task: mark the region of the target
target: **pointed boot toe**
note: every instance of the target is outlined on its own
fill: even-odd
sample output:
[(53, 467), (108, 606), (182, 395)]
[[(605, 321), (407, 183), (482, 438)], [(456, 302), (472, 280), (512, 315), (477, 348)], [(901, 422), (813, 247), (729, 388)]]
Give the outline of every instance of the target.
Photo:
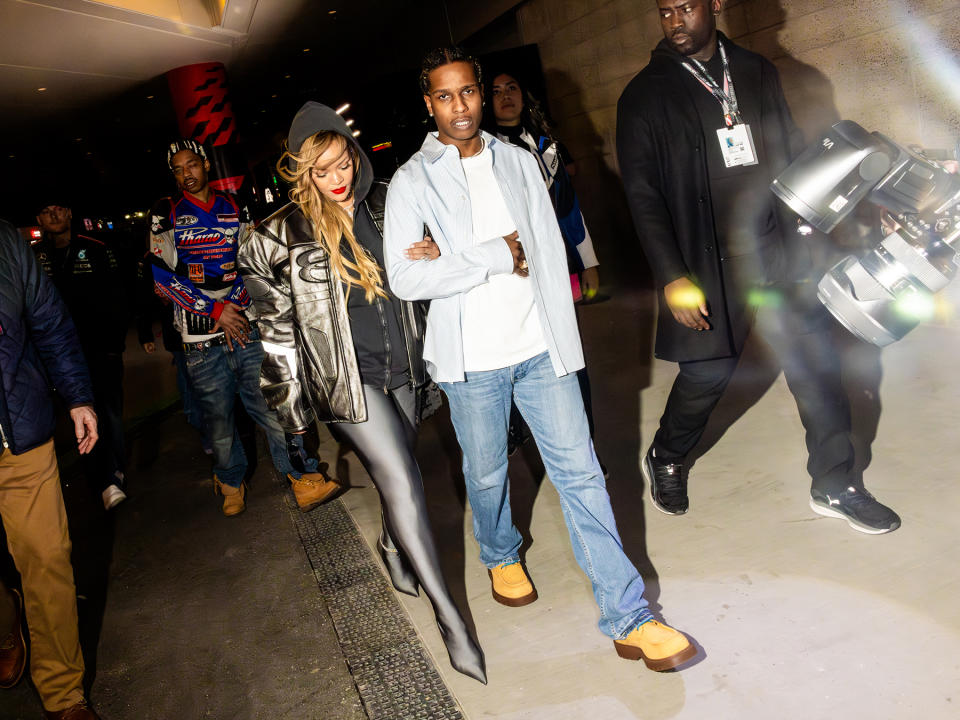
[(442, 622), (438, 620), (438, 627), (447, 650), (451, 666), (460, 673), (468, 676), (486, 685), (487, 681), (484, 652), (470, 635), (465, 626), (456, 631), (452, 631), (444, 626)]

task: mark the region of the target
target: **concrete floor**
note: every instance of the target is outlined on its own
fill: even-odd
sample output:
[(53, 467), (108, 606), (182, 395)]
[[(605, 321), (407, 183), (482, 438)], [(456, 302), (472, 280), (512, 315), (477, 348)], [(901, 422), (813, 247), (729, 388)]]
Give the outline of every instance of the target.
[[(868, 488), (902, 515), (903, 528), (889, 535), (871, 536), (852, 531), (844, 522), (819, 516), (810, 511), (802, 427), (782, 377), (775, 379), (760, 347), (754, 346), (699, 449), (690, 484), (691, 511), (677, 518), (657, 512), (643, 493), (637, 458), (650, 442), (675, 373), (673, 364), (650, 360), (651, 294), (624, 290), (606, 303), (581, 308), (581, 320), (594, 392), (598, 453), (611, 471), (608, 486), (626, 549), (647, 580), (649, 598), (666, 620), (689, 633), (702, 649), (697, 661), (680, 672), (657, 674), (617, 657), (609, 640), (595, 629), (597, 614), (589, 584), (575, 563), (555, 493), (548, 481), (537, 487), (543, 469), (530, 446), (510, 460), (515, 513), (529, 543), (527, 562), (541, 599), (528, 607), (513, 609), (494, 603), (459, 496), (456, 446), (444, 418), (432, 418), (423, 429), (418, 450), (450, 584), (469, 605), (488, 664), (487, 688), (450, 670), (426, 600), (401, 597), (468, 718), (578, 720), (591, 716), (614, 720), (674, 718), (952, 718), (960, 716), (960, 609), (954, 514), (960, 507), (960, 486), (956, 481), (958, 408), (953, 357), (960, 347), (956, 329), (924, 326), (881, 354), (869, 348), (845, 341), (861, 468), (873, 456), (865, 475)], [(356, 489), (343, 498), (370, 543), (376, 541), (378, 500), (372, 489)]]
[[(792, 398), (756, 345), (718, 411), (690, 475), (691, 512), (682, 517), (668, 517), (651, 508), (637, 462), (651, 439), (674, 374), (673, 365), (650, 360), (653, 297), (648, 291), (619, 290), (611, 300), (580, 309), (594, 396), (598, 452), (611, 473), (608, 486), (626, 550), (643, 573), (654, 610), (693, 637), (703, 652), (681, 672), (657, 674), (617, 657), (609, 640), (596, 629), (597, 614), (589, 584), (574, 561), (554, 490), (546, 481), (532, 442), (510, 460), (516, 522), (527, 539), (527, 561), (541, 598), (535, 604), (511, 610), (494, 602), (473, 540), (459, 472), (459, 452), (444, 410), (424, 423), (418, 451), (445, 572), (460, 606), (474, 623), (487, 660), (489, 683), (486, 687), (451, 670), (426, 599), (398, 596), (467, 718), (509, 720), (712, 718), (955, 718), (960, 700), (960, 585), (953, 532), (960, 491), (952, 471), (960, 456), (953, 357), (960, 343), (952, 322), (923, 327), (881, 353), (846, 341), (859, 454), (868, 488), (902, 514), (903, 528), (886, 536), (867, 536), (810, 511), (802, 431)], [(235, 522), (219, 518), (196, 439), (178, 416), (151, 429), (128, 504), (101, 531), (112, 559), (103, 600), (102, 631), (92, 633), (97, 672), (91, 695), (106, 718), (313, 718), (352, 720), (364, 714), (290, 519), (281, 487), (265, 480), (263, 463), (254, 480), (250, 511)], [(321, 454), (353, 488), (341, 498), (372, 548), (378, 529), (378, 499), (357, 460), (322, 433)], [(146, 379), (169, 371), (159, 358), (143, 359), (135, 348), (126, 355), (131, 402), (149, 406)], [(41, 717), (28, 682), (0, 695), (0, 719)]]

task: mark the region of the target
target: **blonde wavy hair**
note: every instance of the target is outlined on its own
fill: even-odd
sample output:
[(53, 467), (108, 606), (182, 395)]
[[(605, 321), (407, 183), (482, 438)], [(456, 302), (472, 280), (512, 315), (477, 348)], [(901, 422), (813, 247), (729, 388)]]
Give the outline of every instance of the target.
[[(300, 208), (312, 226), (315, 240), (328, 254), (331, 268), (341, 281), (347, 283), (347, 296), (354, 285), (363, 290), (367, 303), (378, 297), (386, 298), (381, 271), (377, 262), (357, 240), (353, 230), (353, 217), (336, 202), (329, 199), (318, 190), (311, 177), (311, 172), (319, 157), (335, 143), (341, 143), (348, 151), (354, 165), (354, 187), (361, 171), (360, 159), (349, 141), (335, 131), (321, 131), (307, 138), (296, 154), (285, 148), (277, 166), (279, 175), (292, 184), (288, 195)], [(341, 250), (344, 240), (356, 261), (345, 258)]]

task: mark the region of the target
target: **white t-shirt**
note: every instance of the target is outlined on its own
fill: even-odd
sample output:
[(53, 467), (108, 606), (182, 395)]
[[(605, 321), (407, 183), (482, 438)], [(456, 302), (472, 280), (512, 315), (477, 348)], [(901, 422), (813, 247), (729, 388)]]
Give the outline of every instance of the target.
[[(512, 273), (492, 275), (487, 283), (469, 290), (463, 297), (462, 331), (465, 371), (481, 371), (499, 369), (525, 361), (548, 350), (535, 303), (532, 281)], [(485, 146), (477, 156), (461, 159), (468, 187), (472, 212), (473, 235), (475, 244), (512, 234), (518, 227), (510, 215), (493, 172), (491, 151)]]

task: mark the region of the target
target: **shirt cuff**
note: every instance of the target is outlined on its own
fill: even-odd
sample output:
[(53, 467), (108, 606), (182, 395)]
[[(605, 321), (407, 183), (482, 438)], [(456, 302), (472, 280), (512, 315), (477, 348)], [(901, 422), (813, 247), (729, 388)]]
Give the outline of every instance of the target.
[(484, 252), (487, 258), (487, 262), (491, 275), (502, 274), (511, 274), (514, 270), (514, 259), (509, 247), (505, 240), (501, 237), (498, 237), (481, 243), (480, 247), (484, 247)]
[(215, 321), (218, 321), (223, 311), (225, 303), (219, 301), (215, 301), (212, 309), (210, 315)]

